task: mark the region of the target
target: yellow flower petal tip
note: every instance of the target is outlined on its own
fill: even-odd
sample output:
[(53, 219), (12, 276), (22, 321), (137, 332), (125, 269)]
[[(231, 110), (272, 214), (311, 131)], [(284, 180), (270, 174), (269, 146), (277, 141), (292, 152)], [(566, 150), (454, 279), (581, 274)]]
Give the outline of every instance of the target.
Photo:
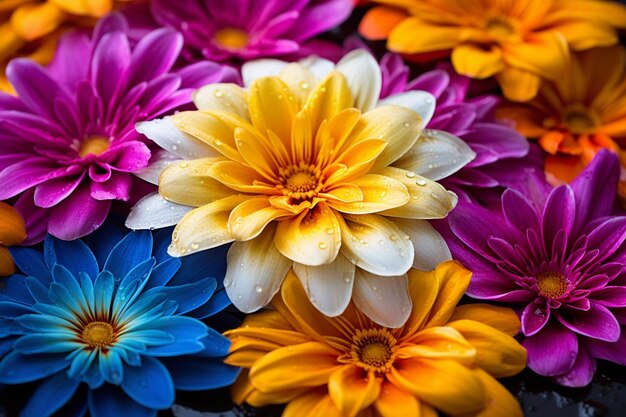
[(361, 33), (366, 37), (374, 39), (388, 38), (388, 48), (399, 53), (416, 54), (450, 51), (454, 68), (458, 73), (475, 78), (486, 78), (492, 76), (499, 82), (506, 97), (515, 101), (528, 101), (537, 94), (541, 79), (555, 80), (569, 72), (569, 49), (579, 51), (618, 43), (617, 29), (626, 27), (626, 6), (601, 0), (561, 0), (549, 1), (539, 0), (462, 2), (453, 0), (373, 0), (385, 6), (376, 7), (366, 14), (360, 26)]
[(458, 263), (451, 261), (440, 264), (434, 271), (426, 273), (412, 270), (409, 274), (410, 293), (413, 306), (405, 325), (395, 329), (376, 325), (351, 303), (343, 314), (333, 318), (322, 315), (309, 301), (304, 288), (296, 276), (290, 273), (272, 304), (274, 309), (248, 316), (241, 327), (225, 333), (233, 342), (228, 360), (245, 368), (233, 390), (234, 399), (259, 405), (287, 403), (283, 416), (318, 416), (322, 409), (326, 415), (341, 416), (373, 415), (381, 417), (431, 415), (441, 412), (449, 415), (482, 416), (493, 415), (522, 416), (521, 409), (511, 394), (496, 381), (497, 377), (515, 375), (526, 366), (526, 350), (511, 336), (519, 327), (519, 321), (512, 310), (481, 305), (456, 306), (469, 282), (471, 273)]
[(15, 265), (7, 247), (17, 245), (23, 242), (27, 236), (24, 222), (17, 210), (5, 203), (0, 202), (0, 276), (7, 276), (15, 273)]

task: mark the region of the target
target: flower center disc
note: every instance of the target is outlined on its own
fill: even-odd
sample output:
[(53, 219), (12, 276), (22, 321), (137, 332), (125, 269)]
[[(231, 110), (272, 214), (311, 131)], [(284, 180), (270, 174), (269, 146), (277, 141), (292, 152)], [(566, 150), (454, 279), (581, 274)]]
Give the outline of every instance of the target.
[(79, 155), (82, 157), (92, 154), (97, 156), (109, 149), (110, 144), (109, 140), (101, 136), (93, 136), (85, 139), (81, 145), (79, 151)]
[(597, 125), (593, 116), (589, 112), (582, 109), (572, 109), (574, 110), (567, 111), (565, 115), (565, 123), (570, 131), (575, 134), (581, 134), (586, 133), (594, 129)]
[(553, 299), (561, 296), (568, 290), (568, 282), (564, 275), (558, 272), (545, 272), (537, 275), (537, 283), (540, 295), (544, 296), (544, 297)]
[(99, 347), (106, 347), (111, 345), (114, 340), (114, 329), (109, 323), (103, 322), (93, 322), (84, 327), (82, 334), (82, 338), (85, 343), (94, 348)]
[(233, 28), (224, 28), (219, 30), (214, 34), (213, 39), (216, 44), (221, 47), (227, 49), (236, 50), (245, 48), (248, 45), (249, 37), (247, 33), (239, 29)]
[(395, 357), (396, 347), (396, 339), (391, 335), (387, 329), (369, 329), (364, 331), (358, 330), (353, 339), (353, 343), (351, 349), (351, 356), (356, 365), (367, 370), (373, 370), (379, 373), (384, 373), (389, 370)]
[(494, 38), (498, 39), (507, 37), (515, 33), (516, 31), (514, 27), (511, 23), (506, 20), (499, 17), (493, 17), (487, 21), (486, 26), (487, 30)]
[(313, 197), (322, 189), (321, 178), (321, 171), (315, 167), (302, 164), (299, 166), (292, 166), (286, 169), (281, 169), (279, 173), (280, 181), (278, 188), (282, 190), (283, 194), (298, 200), (305, 199), (309, 199)]

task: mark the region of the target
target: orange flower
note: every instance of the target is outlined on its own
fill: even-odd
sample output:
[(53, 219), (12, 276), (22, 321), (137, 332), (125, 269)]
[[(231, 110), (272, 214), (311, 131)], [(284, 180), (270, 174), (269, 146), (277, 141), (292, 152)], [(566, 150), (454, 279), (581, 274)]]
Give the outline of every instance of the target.
[(10, 59), (19, 56), (26, 56), (40, 63), (47, 63), (52, 59), (58, 37), (62, 29), (73, 26), (95, 25), (96, 20), (111, 11), (117, 3), (131, 0), (89, 0), (85, 1), (69, 0), (53, 0), (47, 1), (25, 0), (0, 0), (0, 20), (4, 23), (0, 24), (0, 65), (2, 72), (0, 79), (0, 91), (13, 91), (4, 74), (4, 68)]
[(254, 406), (287, 403), (283, 417), (335, 416), (354, 417), (436, 416), (438, 410), (449, 415), (478, 416), (523, 416), (517, 402), (494, 378), (514, 375), (525, 367), (526, 351), (511, 337), (519, 331), (518, 317), (509, 309), (479, 304), (455, 306), (466, 290), (471, 273), (455, 261), (441, 263), (434, 271), (426, 273), (413, 270), (409, 273), (410, 291), (414, 306), (406, 324), (397, 330), (376, 325), (352, 305), (340, 316), (335, 318), (325, 317), (311, 305), (299, 280), (291, 273), (285, 281), (280, 294), (273, 301), (274, 310), (248, 316), (241, 327), (226, 333), (233, 343), (226, 363), (246, 368), (233, 388), (234, 400), (239, 403), (246, 402)]
[[(621, 45), (582, 52), (573, 57), (571, 70), (555, 82), (547, 82), (543, 84), (537, 97), (525, 105), (512, 103), (502, 106), (498, 115), (513, 122), (518, 131), (528, 137), (538, 139), (542, 148), (551, 155), (547, 159), (545, 168), (551, 181), (556, 184), (571, 181), (593, 158), (600, 149), (605, 148), (618, 153), (623, 164), (626, 168), (626, 154), (622, 149), (626, 144), (626, 51)], [(626, 181), (620, 181), (620, 192), (621, 196), (626, 198)]]
[(16, 210), (7, 204), (0, 202), (0, 276), (7, 276), (15, 273), (15, 266), (12, 258), (7, 246), (18, 245), (26, 239), (26, 233), (24, 221)]
[(616, 3), (599, 0), (374, 0), (395, 7), (381, 6), (370, 10), (361, 23), (360, 32), (369, 39), (388, 39), (388, 48), (394, 51), (409, 54), (419, 54), (450, 50), (453, 66), (458, 73), (475, 78), (495, 77), (500, 84), (506, 97), (515, 101), (526, 101), (532, 99), (538, 91), (541, 79), (557, 80), (568, 68), (569, 46), (574, 50), (583, 50), (600, 46), (609, 46), (619, 42), (614, 28), (626, 28), (626, 7)]

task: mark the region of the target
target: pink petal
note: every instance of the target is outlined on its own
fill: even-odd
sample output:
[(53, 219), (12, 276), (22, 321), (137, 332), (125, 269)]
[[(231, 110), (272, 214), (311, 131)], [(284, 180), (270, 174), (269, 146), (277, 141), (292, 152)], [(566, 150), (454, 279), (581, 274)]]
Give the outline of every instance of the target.
[(575, 333), (556, 322), (546, 324), (540, 332), (532, 336), (528, 337), (523, 341), (523, 346), (528, 350), (528, 367), (538, 374), (545, 376), (554, 376), (564, 374), (571, 370), (575, 362), (578, 352), (578, 339)]
[(111, 200), (101, 201), (93, 199), (90, 195), (90, 188), (86, 185), (82, 185), (68, 198), (52, 209), (48, 227), (49, 233), (63, 240), (73, 240), (87, 235), (100, 227), (106, 218), (111, 205)]

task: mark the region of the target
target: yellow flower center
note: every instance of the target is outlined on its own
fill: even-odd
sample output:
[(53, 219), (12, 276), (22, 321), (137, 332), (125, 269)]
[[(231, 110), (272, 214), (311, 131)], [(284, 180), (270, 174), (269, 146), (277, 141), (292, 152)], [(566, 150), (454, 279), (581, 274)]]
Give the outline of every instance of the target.
[(378, 373), (385, 373), (389, 371), (394, 360), (397, 349), (396, 345), (397, 341), (386, 328), (375, 329), (359, 330), (354, 334), (351, 349), (351, 358), (356, 365), (368, 371), (372, 370)]
[(213, 39), (215, 43), (221, 47), (226, 49), (237, 50), (245, 48), (248, 44), (249, 40), (249, 36), (246, 32), (236, 28), (224, 28), (219, 30), (213, 35)]
[(568, 290), (568, 281), (563, 274), (553, 271), (551, 272), (545, 272), (537, 275), (537, 284), (539, 288), (539, 294), (545, 297), (553, 299), (561, 296)]
[(492, 37), (496, 39), (500, 39), (508, 37), (516, 33), (514, 25), (507, 20), (501, 17), (493, 17), (488, 19), (486, 23), (486, 28), (489, 33)]
[(111, 346), (115, 340), (115, 332), (113, 326), (106, 322), (95, 321), (90, 323), (85, 326), (82, 332), (82, 340), (92, 348), (102, 348)]
[(82, 143), (78, 151), (80, 156), (84, 157), (90, 154), (99, 155), (109, 149), (110, 144), (109, 140), (104, 137), (100, 136), (92, 136), (85, 139)]
[(296, 200), (311, 199), (324, 187), (321, 181), (322, 174), (320, 169), (312, 165), (301, 162), (298, 166), (293, 165), (285, 169), (280, 169), (279, 174), (279, 178), (280, 184), (277, 185), (284, 195), (288, 196)]
[(586, 109), (582, 106), (574, 106), (565, 112), (564, 121), (567, 129), (575, 134), (582, 134), (594, 130), (598, 125), (596, 117), (591, 110)]

